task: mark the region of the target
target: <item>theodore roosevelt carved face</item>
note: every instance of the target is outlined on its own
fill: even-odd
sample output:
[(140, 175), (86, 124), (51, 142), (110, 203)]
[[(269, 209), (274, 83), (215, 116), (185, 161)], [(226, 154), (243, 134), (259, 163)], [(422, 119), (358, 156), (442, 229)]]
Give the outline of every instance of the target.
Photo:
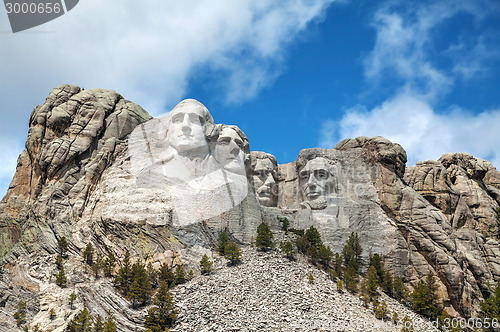
[(253, 182), (256, 196), (260, 204), (267, 207), (272, 207), (277, 206), (277, 194), (278, 190), (277, 179), (277, 163), (276, 159), (273, 155), (262, 152), (252, 151), (251, 154)]

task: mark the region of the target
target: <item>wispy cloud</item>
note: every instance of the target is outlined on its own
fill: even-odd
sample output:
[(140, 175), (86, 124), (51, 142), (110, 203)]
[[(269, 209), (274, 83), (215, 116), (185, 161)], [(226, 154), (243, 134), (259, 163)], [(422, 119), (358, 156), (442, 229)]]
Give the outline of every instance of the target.
[[(458, 108), (451, 109), (444, 113), (437, 113), (429, 103), (423, 101), (421, 97), (403, 93), (383, 103), (378, 107), (368, 110), (362, 106), (349, 109), (337, 125), (342, 138), (351, 138), (359, 136), (383, 136), (394, 142), (401, 144), (407, 152), (409, 165), (414, 165), (417, 161), (431, 159), (436, 160), (443, 154), (447, 152), (467, 152), (479, 157), (488, 158), (496, 167), (500, 166), (500, 140), (500, 132), (497, 127), (500, 122), (500, 109), (474, 114)], [(329, 132), (333, 122), (331, 120), (324, 123), (320, 144), (322, 147), (333, 148), (333, 136), (324, 134)]]
[(500, 133), (497, 128), (500, 121), (500, 108), (473, 113), (455, 106), (443, 107), (443, 97), (453, 89), (459, 79), (465, 81), (483, 78), (491, 61), (498, 61), (500, 48), (483, 34), (458, 34), (443, 44), (442, 40), (438, 42), (446, 23), (460, 15), (464, 15), (476, 23), (480, 22), (493, 10), (499, 10), (488, 1), (444, 1), (430, 2), (385, 2), (373, 15), (372, 26), (375, 30), (376, 37), (373, 49), (364, 59), (365, 79), (373, 87), (371, 93), (377, 94), (383, 84), (391, 88), (392, 95), (374, 107), (359, 105), (347, 108), (340, 121), (325, 120), (319, 133), (319, 145), (332, 148), (337, 140), (359, 136), (383, 136), (402, 145), (407, 151), (409, 164), (415, 164), (418, 160), (436, 159), (446, 152), (468, 152), (478, 157), (489, 159), (498, 167), (500, 163)]

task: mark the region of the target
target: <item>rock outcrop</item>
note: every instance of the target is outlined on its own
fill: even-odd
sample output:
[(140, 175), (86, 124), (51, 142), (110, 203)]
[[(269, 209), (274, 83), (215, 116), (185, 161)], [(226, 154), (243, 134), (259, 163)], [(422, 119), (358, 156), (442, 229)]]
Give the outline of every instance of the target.
[[(381, 137), (346, 139), (332, 149), (307, 149), (301, 151), (295, 162), (277, 166), (274, 156), (261, 152), (250, 152), (248, 138), (235, 126), (216, 125), (206, 107), (194, 100), (183, 101), (164, 119), (154, 119), (143, 109), (110, 90), (95, 89), (83, 90), (73, 85), (61, 85), (52, 90), (44, 104), (35, 108), (32, 114), (26, 148), (19, 158), (16, 172), (7, 194), (0, 204), (0, 322), (13, 327), (12, 313), (18, 301), (23, 298), (28, 304), (28, 318), (46, 328), (63, 329), (67, 321), (47, 319), (49, 307), (57, 303), (57, 317), (75, 314), (64, 304), (70, 290), (79, 290), (78, 307), (91, 306), (94, 313), (113, 312), (121, 331), (131, 331), (141, 327), (144, 311), (131, 309), (127, 301), (113, 291), (109, 280), (95, 280), (87, 272), (80, 253), (91, 242), (100, 258), (112, 253), (120, 260), (129, 251), (134, 259), (148, 262), (157, 267), (162, 263), (174, 266), (182, 264), (196, 271), (200, 257), (212, 249), (221, 230), (228, 230), (234, 240), (244, 245), (253, 241), (258, 224), (265, 220), (275, 232), (281, 227), (276, 217), (288, 217), (293, 228), (304, 229), (313, 226), (319, 230), (324, 243), (339, 253), (351, 232), (358, 232), (366, 257), (370, 251), (382, 255), (386, 269), (412, 286), (431, 271), (438, 277), (440, 297), (449, 313), (469, 317), (477, 313), (478, 305), (489, 293), (488, 285), (500, 280), (499, 210), (500, 196), (500, 174), (489, 162), (464, 154), (445, 154), (437, 161), (428, 161), (406, 168), (406, 153), (401, 146)], [(57, 241), (63, 236), (68, 239), (70, 256), (64, 263), (68, 274), (68, 290), (55, 286)], [(179, 303), (185, 303), (181, 320), (195, 329), (189, 313), (200, 302), (186, 303), (181, 292), (197, 292), (206, 286), (190, 284), (178, 289)]]

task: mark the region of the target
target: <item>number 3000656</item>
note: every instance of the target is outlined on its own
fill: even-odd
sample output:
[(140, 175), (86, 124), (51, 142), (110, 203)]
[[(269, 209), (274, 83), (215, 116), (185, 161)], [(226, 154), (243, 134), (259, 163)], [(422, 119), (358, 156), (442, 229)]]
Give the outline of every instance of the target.
[(5, 7), (8, 14), (14, 13), (15, 14), (21, 14), (19, 13), (26, 14), (30, 13), (33, 14), (41, 14), (45, 13), (49, 14), (53, 13), (57, 14), (62, 11), (61, 4), (59, 3), (5, 3)]

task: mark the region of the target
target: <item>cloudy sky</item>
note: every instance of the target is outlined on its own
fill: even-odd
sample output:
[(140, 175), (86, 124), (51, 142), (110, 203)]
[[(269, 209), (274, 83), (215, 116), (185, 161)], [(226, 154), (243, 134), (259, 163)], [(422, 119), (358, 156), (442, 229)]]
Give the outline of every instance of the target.
[(17, 157), (24, 147), (30, 114), (35, 105), (42, 104), (52, 88), (62, 83), (71, 83), (86, 88), (96, 87), (112, 89), (142, 106), (155, 117), (165, 114), (179, 101), (187, 97), (197, 99), (208, 107), (217, 123), (237, 124), (249, 137), (252, 150), (262, 150), (274, 154), (280, 163), (294, 161), (300, 149), (314, 147), (332, 148), (343, 138), (381, 135), (401, 144), (407, 151), (410, 166), (419, 160), (436, 159), (446, 152), (466, 152), (491, 161), (500, 168), (500, 2), (496, 0), (447, 1), (295, 0), (286, 1), (232, 0), (205, 1), (127, 0), (85, 0), (60, 18), (30, 30), (12, 34), (5, 9), (0, 10), (0, 197), (4, 194), (15, 170)]

